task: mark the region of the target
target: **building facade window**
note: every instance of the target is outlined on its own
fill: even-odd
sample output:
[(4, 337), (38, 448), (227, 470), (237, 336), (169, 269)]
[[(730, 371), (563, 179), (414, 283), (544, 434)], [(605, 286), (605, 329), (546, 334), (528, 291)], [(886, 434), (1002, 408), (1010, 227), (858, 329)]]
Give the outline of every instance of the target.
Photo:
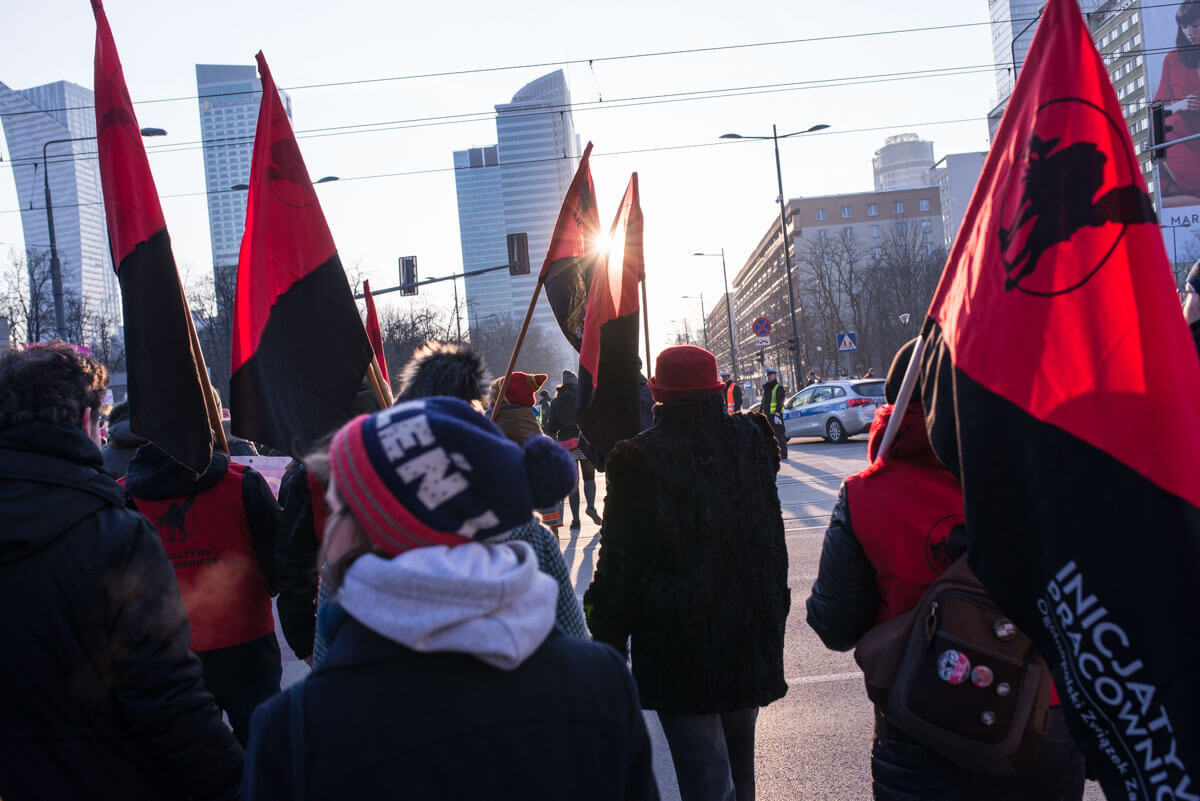
[(879, 225), (870, 225), (870, 238), (880, 238), (881, 234), (881, 229)]
[(849, 240), (853, 239), (853, 227), (845, 227), (843, 230), (843, 240)]
[(923, 233), (932, 233), (932, 222), (929, 220), (924, 220), (921, 224), (921, 229)]
[(826, 220), (826, 208), (817, 208), (815, 218), (818, 221), (822, 221)]
[(841, 217), (844, 219), (850, 219), (853, 217), (852, 206), (846, 205), (841, 207)]
[(827, 232), (824, 230), (820, 230), (818, 233), (818, 240), (823, 243), (827, 241)]
[(904, 214), (904, 205), (903, 201), (895, 201), (893, 204), (893, 212), (896, 214)]
[(897, 234), (901, 235), (905, 235), (907, 232), (907, 227), (905, 222), (897, 222), (895, 225)]
[(878, 259), (882, 259), (882, 249), (879, 247), (875, 247), (872, 251), (873, 258)]
[(878, 215), (879, 208), (877, 203), (872, 203), (867, 206), (867, 217), (873, 217)]
[(922, 212), (929, 212), (931, 208), (931, 202), (927, 199), (920, 199), (919, 202), (919, 210)]

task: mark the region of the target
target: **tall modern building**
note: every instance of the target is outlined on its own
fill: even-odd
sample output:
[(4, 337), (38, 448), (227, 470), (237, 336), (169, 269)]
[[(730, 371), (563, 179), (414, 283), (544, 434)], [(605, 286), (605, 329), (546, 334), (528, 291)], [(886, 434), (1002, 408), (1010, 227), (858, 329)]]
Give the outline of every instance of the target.
[(928, 171), (934, 166), (934, 151), (932, 142), (920, 139), (919, 135), (912, 133), (906, 133), (888, 137), (882, 147), (876, 151), (872, 162), (874, 174), (875, 191), (881, 191), (928, 186)]
[(946, 155), (930, 169), (925, 183), (938, 187), (945, 244), (947, 250), (951, 247), (964, 218), (987, 155), (984, 151)]
[(17, 91), (0, 82), (0, 114), (9, 151), (20, 210), (26, 251), (29, 256), (48, 258), (50, 243), (44, 190), (43, 156), (46, 152), (56, 247), (61, 264), (64, 296), (67, 303), (82, 301), (90, 314), (109, 320), (111, 332), (121, 327), (120, 292), (111, 260), (96, 150), (96, 135), (93, 91), (73, 83), (60, 81)]
[[(245, 220), (247, 192), (230, 189), (248, 182), (255, 134), (261, 98), (261, 86), (255, 66), (198, 64), (196, 71), (214, 273), (223, 270), (236, 270)], [(292, 112), (290, 96), (281, 91), (281, 98), (290, 120)]]
[[(1016, 76), (1024, 62), (1037, 27), (1037, 20), (1046, 0), (989, 0), (989, 7), (997, 92), (995, 104), (988, 118), (990, 135), (994, 136), (1015, 84)], [(1104, 0), (1079, 0), (1080, 9), (1086, 15), (1090, 15), (1104, 4)]]
[[(497, 145), (454, 152), (454, 160), (464, 272), (507, 263), (506, 234), (527, 233), (532, 273), (514, 277), (503, 271), (466, 280), (466, 301), (472, 341), (476, 341), (487, 332), (502, 329), (519, 327), (528, 306), (561, 204), (578, 164), (580, 149), (571, 114), (569, 88), (561, 69), (536, 79), (516, 92), (510, 103), (496, 105)], [(544, 365), (547, 373), (565, 367), (574, 369), (577, 356), (562, 336), (544, 295), (538, 302), (531, 325), (542, 341), (554, 346), (559, 363)]]

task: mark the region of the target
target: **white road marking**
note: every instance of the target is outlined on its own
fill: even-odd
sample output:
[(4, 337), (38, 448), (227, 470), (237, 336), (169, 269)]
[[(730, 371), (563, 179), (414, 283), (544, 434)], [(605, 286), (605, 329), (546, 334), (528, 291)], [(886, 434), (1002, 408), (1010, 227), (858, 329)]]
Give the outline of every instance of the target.
[(840, 673), (812, 676), (803, 676), (786, 679), (789, 685), (803, 684), (822, 683), (845, 681), (856, 679), (861, 679), (863, 675), (861, 671)]

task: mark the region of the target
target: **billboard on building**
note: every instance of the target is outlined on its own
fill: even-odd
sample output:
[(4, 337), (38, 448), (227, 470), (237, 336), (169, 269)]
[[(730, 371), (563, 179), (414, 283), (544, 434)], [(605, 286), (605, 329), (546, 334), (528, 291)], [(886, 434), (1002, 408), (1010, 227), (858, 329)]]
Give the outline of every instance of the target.
[[(1165, 122), (1171, 129), (1164, 138), (1168, 141), (1200, 133), (1200, 2), (1188, 0), (1175, 3), (1143, 3), (1140, 11), (1144, 42), (1125, 57), (1133, 58), (1144, 52), (1151, 99), (1162, 102), (1171, 113)], [(1160, 217), (1167, 249), (1173, 264), (1188, 263), (1200, 259), (1200, 140), (1174, 145), (1166, 150), (1166, 158), (1157, 162), (1155, 190), (1160, 202)]]

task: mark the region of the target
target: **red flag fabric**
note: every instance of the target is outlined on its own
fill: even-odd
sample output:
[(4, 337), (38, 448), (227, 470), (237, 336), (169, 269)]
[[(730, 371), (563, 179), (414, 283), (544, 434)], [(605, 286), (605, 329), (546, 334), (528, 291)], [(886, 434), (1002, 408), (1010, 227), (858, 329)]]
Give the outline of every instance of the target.
[(576, 351), (581, 349), (589, 288), (596, 265), (603, 255), (600, 245), (600, 226), (589, 162), (592, 145), (588, 142), (576, 173), (564, 198), (539, 279), (543, 283), (548, 301), (564, 335)]
[(1034, 640), (1050, 663), (1072, 727), (1110, 798), (1198, 798), (1200, 789), (1200, 611), (1200, 487), (1194, 479), (1200, 432), (1193, 399), (1200, 397), (1200, 360), (1181, 314), (1166, 253), (1117, 97), (1074, 0), (1049, 0), (924, 325), (923, 390), (930, 436), (939, 457), (961, 477), (971, 566), (1000, 606)]
[(364, 298), (367, 311), (366, 330), (367, 335), (385, 381), (390, 383), (387, 365), (383, 347), (382, 336), (375, 305), (369, 286), (369, 280), (364, 280)]
[(588, 293), (580, 356), (580, 389), (577, 401), (580, 430), (590, 444), (601, 467), (616, 442), (636, 435), (640, 430), (639, 390), (637, 356), (640, 305), (638, 293), (640, 281), (644, 279), (643, 224), (637, 173), (633, 173), (610, 232), (609, 249), (593, 273)]
[(171, 248), (169, 236), (112, 33), (100, 0), (91, 0), (97, 27), (94, 68), (95, 106), (99, 166), (111, 252), (121, 289), (131, 431), (157, 444), (169, 456), (195, 472), (204, 472), (211, 462), (213, 433), (205, 404), (209, 384), (199, 367), (203, 357), (194, 350), (188, 309)]
[(284, 107), (262, 52), (256, 55), (263, 91), (252, 159), (245, 231), (239, 257), (232, 348), (231, 406), (233, 431), (244, 438), (267, 443), (288, 453), (303, 449), (347, 420), (373, 352)]

